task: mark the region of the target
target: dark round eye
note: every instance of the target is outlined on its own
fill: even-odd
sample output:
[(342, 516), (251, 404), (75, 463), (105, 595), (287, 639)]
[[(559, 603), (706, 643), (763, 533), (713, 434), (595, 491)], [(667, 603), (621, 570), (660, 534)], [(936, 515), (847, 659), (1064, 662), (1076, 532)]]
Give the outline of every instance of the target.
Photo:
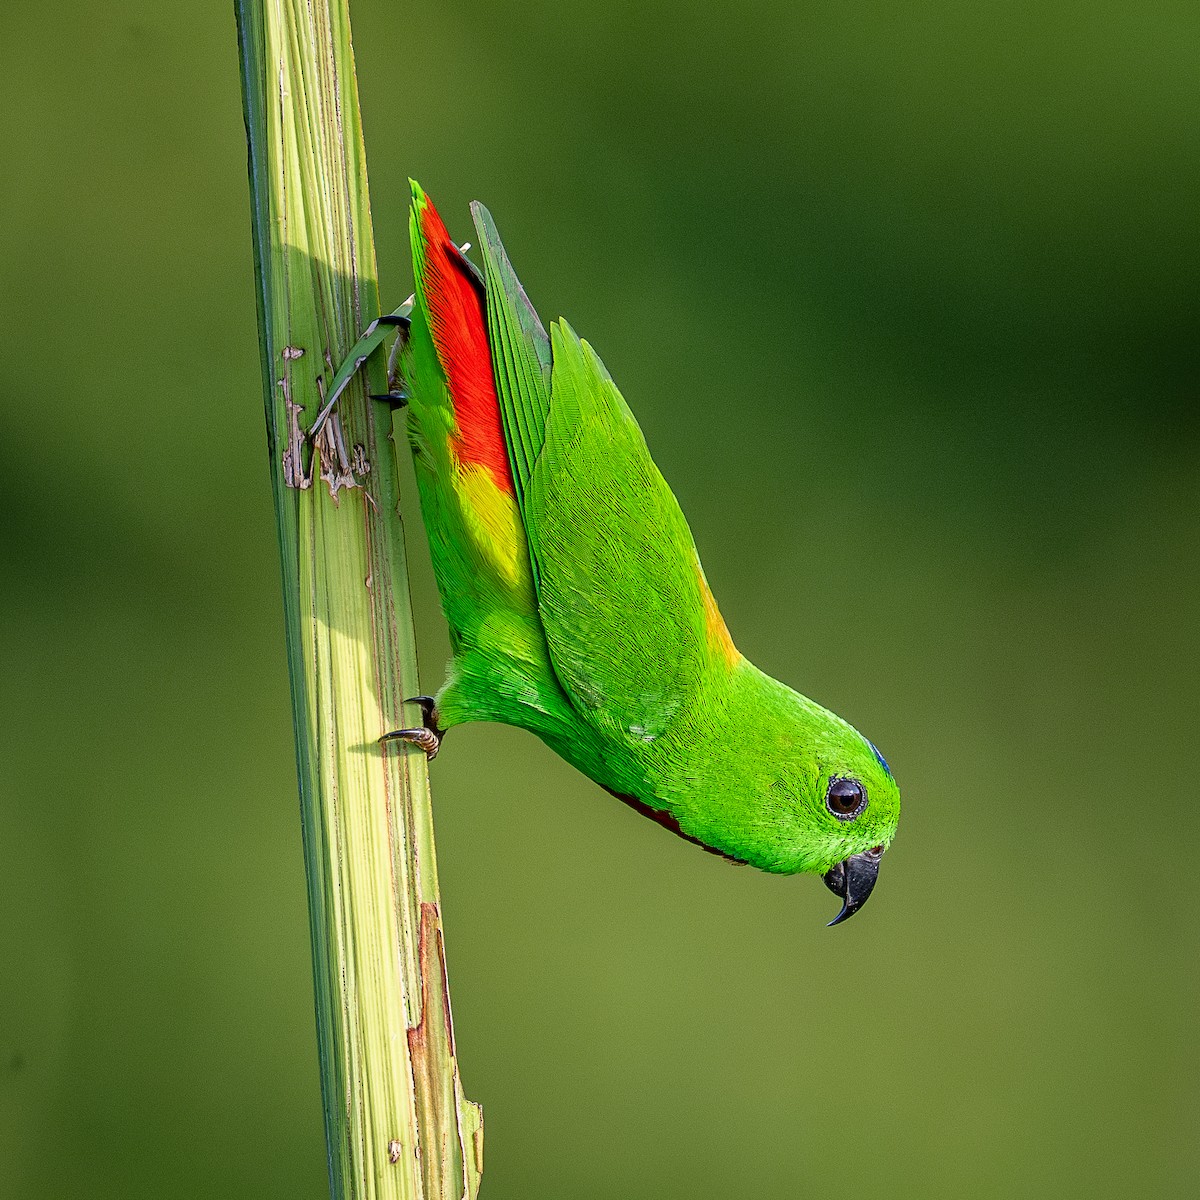
[(830, 781), (826, 796), (826, 804), (830, 812), (840, 820), (850, 820), (858, 816), (866, 808), (867, 800), (864, 788), (857, 780), (846, 778), (835, 778)]

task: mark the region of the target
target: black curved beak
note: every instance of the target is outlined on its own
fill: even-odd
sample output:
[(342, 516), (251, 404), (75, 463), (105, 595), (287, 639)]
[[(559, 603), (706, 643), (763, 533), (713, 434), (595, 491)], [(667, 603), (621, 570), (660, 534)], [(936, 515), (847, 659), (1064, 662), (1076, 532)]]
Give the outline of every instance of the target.
[(822, 877), (826, 885), (844, 901), (842, 909), (829, 926), (836, 925), (848, 919), (864, 905), (875, 885), (883, 850), (883, 846), (877, 846), (852, 856), (835, 866)]

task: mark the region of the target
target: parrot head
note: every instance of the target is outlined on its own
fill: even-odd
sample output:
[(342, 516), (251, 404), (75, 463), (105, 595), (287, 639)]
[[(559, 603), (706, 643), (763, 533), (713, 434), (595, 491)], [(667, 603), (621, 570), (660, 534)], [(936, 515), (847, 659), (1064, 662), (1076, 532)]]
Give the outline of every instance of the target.
[(754, 686), (758, 705), (751, 754), (739, 760), (756, 801), (738, 809), (741, 820), (727, 820), (722, 829), (705, 829), (711, 840), (726, 835), (720, 842), (722, 852), (774, 873), (818, 873), (843, 904), (832, 924), (844, 922), (864, 905), (876, 883), (882, 857), (895, 836), (900, 812), (900, 791), (888, 764), (875, 745), (842, 718), (752, 668), (752, 675), (767, 682), (768, 687)]
[(804, 788), (797, 816), (805, 827), (805, 842), (816, 852), (808, 869), (821, 872), (826, 886), (841, 898), (843, 907), (830, 925), (846, 921), (864, 905), (874, 887), (883, 855), (896, 831), (900, 805), (899, 790), (885, 759), (873, 744), (839, 720), (822, 746), (811, 748), (816, 751), (803, 774), (812, 784)]
[[(672, 791), (669, 813), (620, 797), (678, 834), (725, 857), (775, 874), (818, 874), (843, 903), (832, 925), (844, 922), (864, 905), (875, 886), (882, 858), (894, 838), (900, 813), (900, 790), (882, 753), (848, 722), (742, 659), (735, 668), (740, 686), (722, 719), (723, 729), (739, 729), (742, 735), (723, 739), (719, 754), (690, 757), (691, 770), (679, 773), (687, 790)], [(683, 755), (693, 743), (686, 719), (673, 731)]]

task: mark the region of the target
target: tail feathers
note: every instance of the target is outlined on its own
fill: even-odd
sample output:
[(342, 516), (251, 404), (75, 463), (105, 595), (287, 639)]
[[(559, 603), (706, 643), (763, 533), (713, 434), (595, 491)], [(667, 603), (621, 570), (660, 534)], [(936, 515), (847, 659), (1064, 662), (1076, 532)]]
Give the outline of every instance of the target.
[(450, 237), (435, 208), (416, 182), (412, 184), (411, 238), (418, 295), (424, 305), (434, 346), (445, 379), (455, 420), (452, 448), (460, 463), (485, 468), (497, 486), (511, 496), (514, 491), (488, 340), (484, 293), (481, 280)]

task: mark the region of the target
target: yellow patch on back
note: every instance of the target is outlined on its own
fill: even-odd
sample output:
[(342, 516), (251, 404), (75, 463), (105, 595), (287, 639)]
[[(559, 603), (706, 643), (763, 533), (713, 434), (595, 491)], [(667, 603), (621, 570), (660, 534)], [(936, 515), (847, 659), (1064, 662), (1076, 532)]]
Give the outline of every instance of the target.
[(696, 565), (704, 609), (706, 629), (710, 646), (731, 667), (739, 661), (742, 656), (735, 646), (705, 577), (701, 566), (697, 558)]
[(477, 464), (460, 464), (454, 475), (454, 488), (459, 498), (465, 524), (483, 560), (514, 590), (532, 595), (532, 583), (525, 532), (515, 499), (508, 491), (498, 486), (487, 467)]

